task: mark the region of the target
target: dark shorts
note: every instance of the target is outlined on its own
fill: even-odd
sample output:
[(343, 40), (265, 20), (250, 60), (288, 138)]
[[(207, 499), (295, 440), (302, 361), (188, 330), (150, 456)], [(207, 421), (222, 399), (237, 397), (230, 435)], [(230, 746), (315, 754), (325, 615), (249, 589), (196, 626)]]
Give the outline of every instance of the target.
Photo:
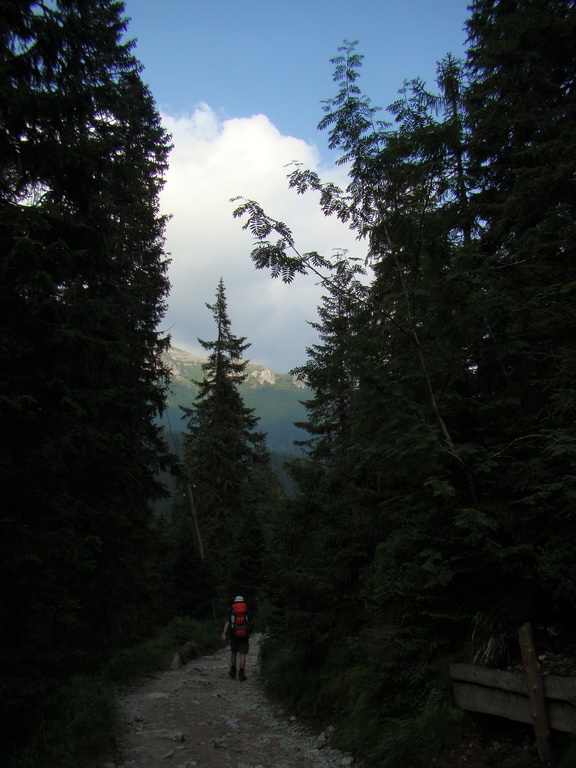
[(247, 654), (249, 650), (249, 638), (241, 638), (231, 637), (230, 641), (231, 647), (231, 652), (243, 655)]

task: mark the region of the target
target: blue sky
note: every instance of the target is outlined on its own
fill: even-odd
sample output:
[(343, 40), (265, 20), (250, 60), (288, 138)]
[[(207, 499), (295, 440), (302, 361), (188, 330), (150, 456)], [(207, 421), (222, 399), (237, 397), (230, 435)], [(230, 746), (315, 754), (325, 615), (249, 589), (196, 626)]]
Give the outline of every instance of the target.
[(171, 255), (171, 293), (165, 327), (175, 346), (200, 353), (197, 337), (212, 340), (215, 326), (204, 302), (212, 303), (220, 276), (224, 280), (233, 332), (251, 342), (248, 359), (282, 373), (306, 361), (306, 348), (316, 340), (308, 321), (314, 321), (321, 292), (312, 279), (301, 279), (287, 287), (253, 268), (250, 258), (251, 238), (232, 217), (231, 197), (238, 195), (257, 199), (269, 213), (291, 226), (303, 251), (344, 248), (363, 256), (363, 247), (339, 223), (322, 218), (314, 198), (297, 198), (287, 187), (285, 165), (294, 159), (345, 185), (344, 169), (335, 166), (335, 156), (327, 148), (327, 136), (315, 129), (322, 116), (321, 102), (336, 94), (331, 61), (344, 39), (359, 41), (357, 51), (365, 55), (359, 84), (375, 106), (386, 107), (394, 100), (404, 81), (419, 76), (433, 88), (437, 62), (449, 52), (458, 57), (464, 53), (468, 12), (466, 0), (358, 0), (354, 3), (337, 0), (294, 0), (290, 3), (177, 0), (127, 0), (128, 36), (137, 40), (135, 54), (144, 66), (142, 77), (151, 90), (174, 144), (161, 208), (171, 215), (166, 246)]

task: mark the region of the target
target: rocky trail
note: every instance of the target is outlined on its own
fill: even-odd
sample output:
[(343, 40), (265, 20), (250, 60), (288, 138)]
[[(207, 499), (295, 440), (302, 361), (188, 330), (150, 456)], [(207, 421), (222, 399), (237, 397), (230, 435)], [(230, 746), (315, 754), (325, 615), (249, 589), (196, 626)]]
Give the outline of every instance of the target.
[(194, 659), (184, 666), (149, 677), (137, 686), (123, 691), (119, 702), (124, 722), (124, 731), (116, 758), (102, 764), (102, 768), (345, 768), (355, 763), (351, 757), (328, 746), (330, 729), (320, 734), (312, 732), (268, 699), (259, 682), (258, 647), (257, 638), (253, 638), (246, 668), (247, 680), (242, 682), (228, 677), (229, 651), (225, 648), (214, 654)]

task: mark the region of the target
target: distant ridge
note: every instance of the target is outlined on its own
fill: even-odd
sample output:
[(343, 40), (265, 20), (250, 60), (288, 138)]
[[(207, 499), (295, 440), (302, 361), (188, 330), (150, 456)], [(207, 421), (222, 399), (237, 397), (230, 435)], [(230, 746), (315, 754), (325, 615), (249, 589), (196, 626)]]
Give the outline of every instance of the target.
[[(301, 450), (294, 444), (294, 440), (306, 439), (307, 432), (294, 426), (294, 422), (306, 420), (306, 410), (302, 402), (310, 398), (311, 390), (294, 376), (286, 373), (277, 373), (266, 367), (248, 362), (246, 370), (248, 374), (247, 381), (239, 388), (246, 406), (253, 408), (260, 420), (258, 429), (266, 433), (269, 450), (282, 453), (295, 454)], [(178, 443), (183, 426), (181, 406), (189, 407), (195, 399), (197, 388), (191, 381), (201, 381), (203, 377), (202, 365), (207, 359), (192, 353), (171, 346), (163, 355), (163, 359), (171, 371), (171, 385), (167, 411), (161, 421)]]
[[(190, 380), (189, 372), (197, 369), (201, 372), (194, 377), (198, 380), (202, 378), (201, 366), (207, 359), (190, 352), (174, 347), (170, 347), (163, 357), (170, 368), (174, 379), (181, 379)], [(255, 387), (266, 384), (284, 386), (290, 384), (298, 389), (303, 390), (307, 389), (306, 385), (295, 377), (289, 374), (273, 372), (270, 368), (248, 362), (247, 367), (248, 379), (244, 387)]]

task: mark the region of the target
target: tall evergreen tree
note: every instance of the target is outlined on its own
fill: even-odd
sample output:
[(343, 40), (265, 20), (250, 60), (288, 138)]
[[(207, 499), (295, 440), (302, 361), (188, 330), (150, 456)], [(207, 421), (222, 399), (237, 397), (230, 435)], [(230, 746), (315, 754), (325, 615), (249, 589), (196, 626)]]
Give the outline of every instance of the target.
[(258, 420), (253, 409), (246, 407), (238, 388), (247, 378), (244, 353), (250, 345), (245, 338), (233, 335), (228, 314), (224, 283), (221, 278), (217, 289), (215, 303), (206, 305), (213, 315), (217, 331), (215, 341), (198, 340), (209, 353), (207, 362), (203, 364), (204, 378), (197, 383), (198, 395), (192, 407), (184, 409), (186, 424), (183, 473), (186, 481), (192, 486), (208, 568), (213, 580), (213, 589), (218, 589), (222, 599), (231, 591), (255, 591), (261, 579), (258, 535), (254, 532), (261, 529), (255, 510), (263, 505), (263, 495), (271, 489), (266, 487), (253, 497), (259, 466), (267, 466), (269, 459), (264, 440), (264, 434), (256, 431)]
[[(323, 183), (313, 172), (297, 169), (289, 180), (300, 193), (311, 187), (321, 192), (321, 204), (328, 215), (334, 214), (368, 240), (373, 279), (369, 289), (358, 291), (350, 284), (339, 283), (338, 270), (325, 281), (330, 298), (321, 312), (323, 346), (309, 350), (311, 360), (303, 369), (316, 393), (309, 404), (310, 456), (294, 470), (303, 496), (293, 506), (294, 529), (307, 529), (299, 543), (282, 528), (279, 536), (289, 536), (292, 567), (283, 571), (284, 592), (292, 593), (292, 605), (307, 606), (308, 615), (291, 625), (316, 630), (304, 636), (305, 653), (313, 664), (328, 653), (330, 638), (366, 623), (376, 635), (385, 614), (389, 640), (369, 681), (376, 700), (391, 683), (402, 687), (408, 656), (421, 663), (461, 636), (462, 614), (453, 607), (460, 604), (467, 616), (470, 608), (449, 590), (471, 567), (461, 554), (484, 527), (480, 516), (473, 513), (476, 481), (463, 456), (462, 442), (469, 440), (462, 397), (472, 370), (469, 348), (478, 324), (467, 302), (473, 226), (468, 205), (462, 67), (450, 57), (439, 66), (439, 95), (428, 92), (419, 80), (406, 84), (398, 101), (390, 107), (396, 126), (375, 121), (375, 111), (356, 85), (361, 60), (351, 44), (334, 60), (339, 93), (328, 103), (321, 127), (331, 128), (330, 143), (350, 164), (350, 183), (345, 191)], [(302, 269), (330, 266), (313, 253), (299, 256), (288, 229), (265, 215), (257, 204), (247, 201), (238, 208), (237, 215), (245, 214), (258, 242), (253, 255), (258, 266), (268, 266), (288, 280)], [(371, 562), (379, 572), (378, 588), (363, 594), (360, 573), (371, 579)], [(358, 610), (359, 598), (369, 611), (363, 617)], [(403, 567), (406, 560), (414, 561), (410, 573)], [(379, 568), (383, 558), (389, 563), (388, 571)], [(283, 239), (267, 240), (274, 230)], [(344, 620), (334, 608), (344, 606)]]
[[(306, 520), (308, 540), (325, 541), (343, 526), (344, 513), (361, 522), (365, 517), (366, 487), (372, 495), (372, 540), (361, 537), (367, 527), (357, 524), (346, 545), (351, 554), (362, 540), (370, 561), (356, 596), (365, 605), (358, 656), (379, 665), (363, 680), (363, 694), (375, 707), (391, 684), (399, 692), (385, 712), (401, 716), (419, 703), (411, 689), (413, 664), (420, 665), (420, 694), (424, 694), (426, 669), (470, 635), (479, 616), (487, 629), (514, 636), (520, 622), (555, 616), (538, 571), (550, 580), (566, 571), (573, 543), (569, 536), (561, 554), (544, 527), (558, 498), (564, 511), (554, 518), (553, 532), (568, 531), (571, 518), (566, 502), (572, 474), (572, 433), (560, 410), (571, 413), (571, 348), (567, 338), (561, 355), (552, 351), (569, 333), (559, 324), (562, 308), (572, 318), (564, 297), (571, 291), (568, 273), (558, 270), (566, 254), (571, 206), (567, 188), (542, 216), (554, 215), (564, 237), (551, 275), (530, 287), (538, 301), (533, 313), (519, 282), (507, 282), (521, 264), (510, 235), (515, 208), (491, 181), (501, 157), (507, 180), (515, 178), (505, 146), (491, 145), (476, 131), (496, 103), (510, 105), (478, 82), (468, 94), (463, 66), (449, 57), (438, 67), (438, 92), (432, 95), (419, 80), (406, 84), (390, 110), (396, 125), (376, 121), (376, 112), (357, 86), (360, 58), (349, 43), (334, 61), (339, 93), (327, 103), (321, 127), (330, 128), (330, 142), (350, 165), (350, 183), (345, 191), (321, 182), (315, 173), (299, 169), (290, 174), (291, 185), (300, 192), (317, 189), (326, 215), (336, 215), (367, 239), (374, 276), (367, 299), (354, 313), (363, 319), (354, 345), (363, 361), (354, 367), (357, 384), (347, 437), (338, 436), (323, 459), (300, 473), (307, 492), (293, 512), (295, 523)], [(235, 214), (248, 216), (247, 226), (256, 235), (255, 263), (288, 280), (321, 262), (316, 254), (298, 254), (287, 226), (268, 217), (254, 201), (244, 201)], [(291, 539), (293, 557), (305, 550), (309, 558), (285, 576), (295, 591), (321, 583), (317, 571), (327, 559), (321, 546), (318, 558)], [(333, 402), (338, 379), (331, 376), (331, 357), (314, 355), (308, 371), (321, 388), (310, 407)], [(320, 494), (332, 472), (346, 480), (346, 491)], [(559, 482), (550, 470), (554, 455), (563, 457), (568, 482)], [(557, 387), (543, 374), (547, 363), (558, 358)], [(531, 54), (531, 47), (521, 45), (513, 58), (502, 56), (502, 67)], [(510, 117), (499, 113), (493, 127), (507, 137)], [(333, 537), (333, 560), (343, 564), (342, 541)], [(522, 147), (521, 158), (530, 168), (533, 139)], [(498, 51), (503, 30), (490, 28), (491, 42)], [(327, 639), (308, 636), (310, 655)], [(564, 275), (564, 288), (554, 281), (554, 302), (549, 289), (558, 274)], [(512, 218), (498, 236), (503, 211)], [(310, 624), (317, 620), (319, 608), (316, 604), (309, 614)], [(349, 502), (345, 512), (335, 500), (345, 495)], [(544, 455), (537, 448), (544, 436), (548, 441)], [(536, 235), (526, 227), (524, 245)], [(527, 338), (536, 342), (533, 353), (525, 347)], [(550, 344), (550, 332), (556, 322), (559, 330)], [(349, 493), (364, 482), (363, 495)], [(479, 159), (473, 175), (470, 154)], [(573, 93), (567, 74), (562, 87)], [(345, 330), (334, 346), (346, 344)], [(530, 269), (539, 274), (534, 253)], [(551, 244), (543, 237), (544, 256)], [(323, 424), (320, 406), (314, 416)], [(321, 595), (329, 612), (327, 591)], [(478, 57), (485, 55), (480, 41)]]
[[(493, 462), (491, 495), (500, 508), (500, 520), (507, 537), (516, 546), (521, 566), (517, 570), (524, 585), (526, 615), (535, 619), (545, 606), (566, 615), (564, 600), (576, 598), (569, 575), (576, 545), (574, 537), (573, 494), (576, 436), (574, 432), (574, 343), (576, 324), (572, 254), (576, 237), (576, 187), (574, 180), (575, 39), (576, 7), (568, 0), (522, 0), (518, 2), (478, 0), (471, 7), (468, 61), (473, 80), (468, 99), (469, 120), (472, 130), (471, 153), (474, 164), (476, 199), (480, 219), (484, 222), (481, 241), (484, 264), (485, 293), (491, 303), (490, 324), (479, 361), (480, 397), (492, 403), (490, 434), (482, 429), (482, 441), (492, 445)], [(542, 576), (546, 585), (546, 597), (542, 597)], [(541, 620), (550, 618), (545, 610)]]
[(362, 454), (358, 447), (357, 414), (363, 396), (365, 364), (371, 353), (364, 345), (363, 332), (367, 318), (364, 306), (369, 288), (358, 279), (365, 273), (358, 263), (342, 257), (336, 264), (334, 272), (325, 283), (326, 294), (318, 311), (319, 321), (314, 324), (320, 341), (308, 349), (308, 362), (292, 372), (306, 382), (314, 395), (304, 403), (308, 418), (301, 425), (311, 437), (300, 442), (304, 449), (304, 455), (293, 459), (288, 466), (298, 494), (277, 519), (271, 546), (273, 567), (269, 569), (273, 604), (281, 608), (275, 617), (274, 632), (297, 647), (301, 665), (305, 661), (314, 665), (335, 639), (349, 634), (358, 616), (356, 601), (360, 574), (369, 561), (380, 533), (372, 479), (366, 476)]
[[(153, 421), (163, 406), (167, 377), (160, 355), (167, 343), (158, 329), (168, 289), (163, 243), (165, 219), (159, 215), (158, 198), (170, 146), (150, 94), (140, 79), (140, 67), (123, 38), (126, 28), (122, 3), (109, 0), (60, 0), (50, 3), (2, 1), (0, 16), (0, 156), (0, 418), (2, 425), (0, 456), (2, 566), (0, 652), (3, 679), (65, 674), (97, 665), (110, 648), (139, 635), (150, 618), (143, 606), (150, 603), (153, 579), (148, 571), (153, 561), (150, 502), (161, 490), (155, 478), (159, 467), (167, 462), (167, 450)], [(27, 713), (26, 688), (18, 683), (1, 697), (15, 706), (17, 722), (31, 724), (30, 716), (17, 714), (20, 703)]]
[[(304, 368), (316, 393), (309, 404), (309, 456), (294, 470), (301, 492), (276, 529), (284, 551), (279, 559), (278, 592), (292, 611), (288, 618), (277, 617), (272, 628), (304, 664), (289, 688), (296, 700), (309, 701), (311, 674), (325, 702), (335, 693), (326, 679), (339, 679), (336, 709), (347, 698), (350, 727), (380, 758), (386, 741), (363, 723), (388, 718), (388, 728), (403, 732), (409, 712), (415, 717), (441, 679), (450, 653), (470, 654), (470, 644), (487, 642), (482, 651), (515, 639), (519, 624), (562, 621), (566, 643), (574, 639), (574, 464), (574, 283), (570, 260), (574, 244), (575, 196), (573, 151), (575, 7), (569, 0), (478, 0), (472, 4), (470, 51), (465, 67), (448, 56), (438, 67), (438, 91), (432, 94), (419, 79), (406, 84), (390, 110), (394, 124), (383, 123), (357, 85), (361, 58), (348, 43), (334, 61), (338, 94), (326, 103), (321, 127), (330, 129), (330, 144), (350, 166), (350, 183), (344, 191), (323, 183), (315, 173), (297, 168), (289, 178), (296, 191), (318, 190), (324, 213), (337, 216), (368, 241), (368, 258), (374, 273), (367, 295), (353, 296), (347, 310), (357, 332), (350, 340), (350, 324), (333, 311), (321, 313), (321, 344), (309, 351), (310, 361)], [(297, 273), (330, 265), (317, 254), (299, 254), (288, 226), (269, 217), (255, 201), (243, 201), (236, 211), (256, 237), (253, 261), (289, 282)], [(353, 661), (340, 670), (331, 650), (343, 648), (338, 629), (352, 627)], [(354, 383), (352, 408), (343, 408), (341, 352)], [(359, 545), (367, 557), (356, 581), (341, 578), (347, 566), (359, 568)], [(354, 621), (338, 612), (352, 595), (361, 606)], [(276, 663), (295, 658), (279, 652)]]

